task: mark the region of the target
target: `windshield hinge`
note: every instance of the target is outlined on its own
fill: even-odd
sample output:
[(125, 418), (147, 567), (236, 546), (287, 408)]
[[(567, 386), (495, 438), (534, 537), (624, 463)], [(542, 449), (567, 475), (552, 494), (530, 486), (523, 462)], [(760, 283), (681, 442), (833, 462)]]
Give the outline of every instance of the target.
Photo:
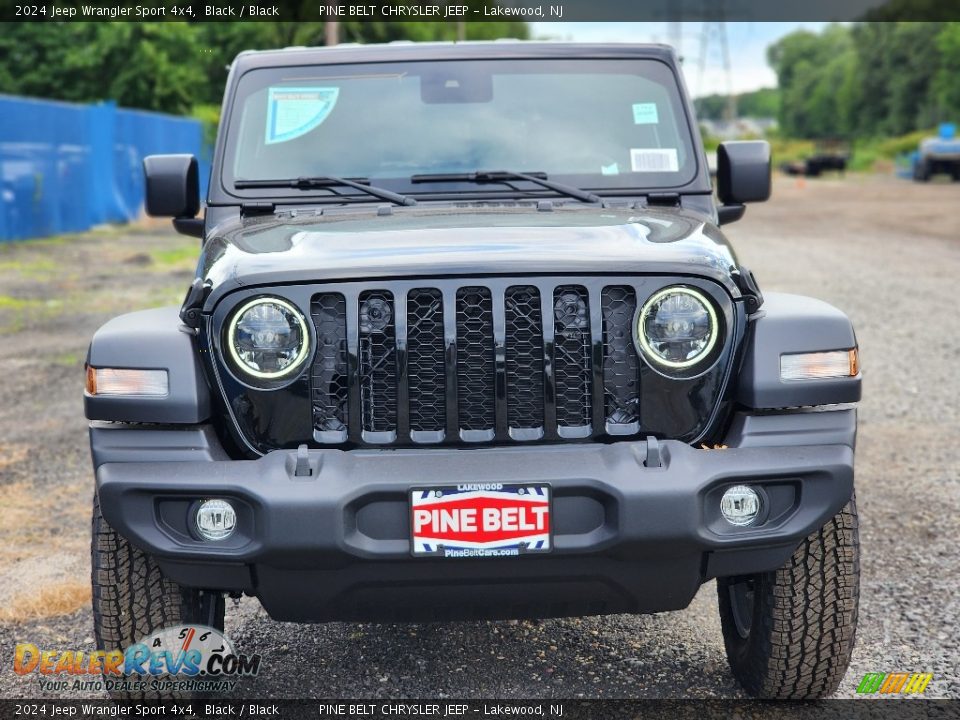
[(680, 205), (680, 195), (677, 193), (651, 193), (647, 195), (647, 206), (666, 206), (675, 207)]
[(242, 216), (246, 216), (266, 214), (272, 214), (275, 210), (275, 204), (270, 202), (249, 202), (245, 203), (242, 203), (240, 208)]
[(741, 265), (738, 270), (733, 272), (732, 276), (744, 299), (747, 313), (752, 314), (758, 311), (763, 304), (764, 300), (762, 293), (752, 272), (745, 266)]
[(180, 310), (180, 317), (183, 323), (190, 328), (197, 329), (200, 325), (201, 312), (203, 304), (212, 287), (210, 283), (204, 281), (200, 278), (195, 278), (192, 283), (188, 291)]

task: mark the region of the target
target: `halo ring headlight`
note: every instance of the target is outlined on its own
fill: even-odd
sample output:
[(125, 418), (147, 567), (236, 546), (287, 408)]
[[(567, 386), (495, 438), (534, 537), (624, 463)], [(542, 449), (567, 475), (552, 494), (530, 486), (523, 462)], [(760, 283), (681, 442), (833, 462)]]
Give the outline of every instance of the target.
[(656, 370), (669, 373), (688, 370), (712, 356), (720, 334), (720, 323), (714, 304), (700, 291), (687, 286), (676, 285), (663, 288), (652, 295), (637, 312), (634, 328), (634, 338), (639, 352)]
[(263, 296), (251, 300), (235, 311), (229, 321), (226, 342), (228, 352), (233, 365), (240, 372), (251, 377), (266, 381), (284, 379), (301, 367), (308, 354), (309, 346), (309, 334), (304, 316), (290, 303), (277, 297)]

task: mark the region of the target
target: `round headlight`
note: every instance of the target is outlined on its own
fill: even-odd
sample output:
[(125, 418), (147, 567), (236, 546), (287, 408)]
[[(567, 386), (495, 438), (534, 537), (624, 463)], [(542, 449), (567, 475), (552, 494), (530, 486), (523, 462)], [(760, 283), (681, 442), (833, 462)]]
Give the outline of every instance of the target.
[(644, 356), (655, 365), (666, 369), (679, 370), (689, 368), (708, 357), (715, 346), (719, 335), (719, 322), (713, 305), (701, 292), (685, 286), (674, 286), (659, 291), (649, 298), (637, 315), (635, 336), (639, 349)]
[(227, 343), (230, 355), (238, 369), (254, 377), (264, 379), (277, 379), (288, 375), (301, 365), (306, 357), (309, 343), (307, 327), (302, 315), (290, 304), (277, 298), (264, 297), (256, 299), (242, 306), (234, 315), (229, 325)]

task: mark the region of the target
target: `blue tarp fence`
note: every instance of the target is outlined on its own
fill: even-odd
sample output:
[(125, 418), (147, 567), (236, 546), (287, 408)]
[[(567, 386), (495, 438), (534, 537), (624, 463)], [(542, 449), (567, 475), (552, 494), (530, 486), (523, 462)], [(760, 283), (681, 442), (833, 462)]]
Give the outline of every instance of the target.
[(101, 223), (130, 221), (142, 215), (144, 198), (143, 157), (159, 153), (192, 153), (200, 160), (201, 194), (205, 196), (209, 172), (209, 154), (204, 146), (202, 124), (196, 120), (150, 112), (118, 108), (111, 102), (85, 105), (0, 95), (0, 241), (39, 237), (82, 231)]

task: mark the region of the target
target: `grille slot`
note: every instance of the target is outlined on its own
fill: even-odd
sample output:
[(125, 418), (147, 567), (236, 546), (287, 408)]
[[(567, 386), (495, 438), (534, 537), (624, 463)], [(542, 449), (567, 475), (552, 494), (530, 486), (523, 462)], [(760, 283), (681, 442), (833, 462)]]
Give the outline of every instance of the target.
[(574, 285), (556, 287), (554, 295), (555, 347), (554, 358), (558, 435), (569, 438), (590, 436), (591, 428), (591, 337), (589, 297), (585, 287)]
[(492, 301), (490, 289), (483, 287), (466, 287), (458, 290), (456, 296), (457, 360), (457, 372), (459, 400), (458, 413), (461, 437), (467, 441), (477, 441), (492, 440), (495, 436), (495, 364)]
[(395, 313), (392, 293), (377, 290), (361, 293), (359, 298), (358, 319), (359, 333), (358, 356), (358, 373), (360, 392), (362, 428), (366, 442), (379, 443), (393, 442), (396, 438), (397, 414), (397, 391), (396, 334)]
[(633, 331), (632, 327), (637, 304), (634, 288), (622, 286), (608, 286), (602, 290), (603, 344), (603, 383), (606, 432), (616, 435), (634, 434), (639, 431), (639, 419), (640, 383), (639, 379), (640, 363), (633, 341)]
[(341, 443), (346, 441), (348, 433), (348, 369), (346, 331), (346, 303), (343, 295), (336, 293), (327, 293), (315, 296), (311, 303), (311, 314), (317, 336), (317, 349), (311, 371), (311, 388), (314, 440), (324, 443)]
[(544, 417), (543, 332), (539, 290), (533, 286), (512, 286), (505, 292), (506, 352), (506, 371), (508, 422), (511, 435), (516, 439), (539, 439), (543, 434)]
[(443, 438), (446, 418), (446, 386), (445, 379), (443, 305), (442, 293), (436, 289), (414, 289), (408, 293), (408, 328), (407, 332), (408, 356), (410, 430), (415, 436), (438, 441)]

